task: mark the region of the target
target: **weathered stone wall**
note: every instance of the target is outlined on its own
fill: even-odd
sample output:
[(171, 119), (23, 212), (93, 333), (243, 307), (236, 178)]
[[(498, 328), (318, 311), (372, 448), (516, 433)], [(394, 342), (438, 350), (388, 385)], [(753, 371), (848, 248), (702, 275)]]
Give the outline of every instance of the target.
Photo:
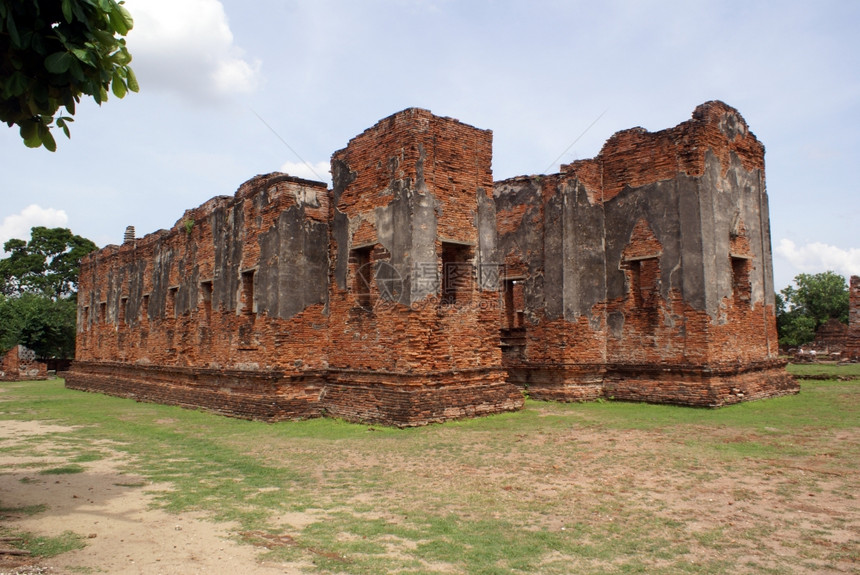
[[(610, 392), (599, 387), (603, 379), (635, 381), (633, 386), (613, 384), (614, 397), (698, 404), (721, 404), (730, 400), (700, 400), (668, 386), (661, 392), (648, 391), (655, 379), (648, 366), (687, 373), (693, 371), (707, 389), (710, 370), (729, 366), (760, 365), (739, 381), (773, 369), (777, 351), (767, 198), (764, 186), (764, 149), (735, 110), (717, 101), (697, 107), (692, 120), (654, 134), (638, 128), (613, 135), (596, 158), (563, 166), (559, 175), (516, 178), (497, 183), (495, 190), (500, 250), (508, 272), (524, 284), (524, 325), (517, 335), (521, 344), (505, 355), (505, 364), (514, 379), (537, 397), (579, 399)], [(769, 387), (778, 395), (788, 389), (782, 383), (740, 395), (760, 397)], [(713, 376), (714, 387), (726, 377)]]
[(328, 193), (324, 184), (272, 173), (249, 180), (231, 197), (221, 195), (188, 212), (171, 228), (95, 252), (82, 260), (79, 287), (79, 310), (76, 361), (66, 378), (69, 387), (161, 402), (203, 407), (222, 413), (269, 420), (316, 415), (320, 389), (318, 371), (326, 366), (328, 267)]
[(846, 338), (844, 356), (853, 360), (860, 360), (860, 276), (851, 276), (849, 286), (849, 326)]
[(16, 345), (4, 354), (0, 356), (0, 381), (44, 380), (48, 377), (47, 367), (45, 363), (35, 359), (35, 355), (32, 350), (20, 345)]
[(325, 358), (318, 352), (327, 335), (324, 312), (327, 301), (328, 267), (328, 197), (325, 185), (277, 174), (256, 177), (242, 186), (233, 197), (216, 197), (194, 210), (190, 210), (171, 228), (116, 246), (109, 246), (82, 259), (79, 286), (79, 322), (76, 359), (87, 361), (118, 361), (129, 364), (254, 370), (284, 369), (288, 374), (325, 367)]
[(804, 346), (805, 349), (812, 349), (819, 353), (825, 354), (825, 357), (840, 357), (845, 351), (846, 342), (849, 331), (849, 326), (843, 323), (838, 318), (831, 318), (816, 330), (814, 339), (808, 346)]
[[(326, 396), (327, 411), (342, 417), (379, 420), (382, 412), (398, 412), (398, 422), (433, 421), (473, 412), (515, 409), (522, 405), (522, 398), (515, 386), (507, 384), (499, 347), (498, 320), (500, 309), (495, 256), (495, 214), (488, 198), (493, 186), (491, 167), (492, 133), (418, 109), (408, 109), (383, 120), (354, 139), (333, 157), (332, 276), (329, 367), (332, 374)], [(486, 399), (476, 402), (474, 395), (480, 388)]]
[(613, 135), (596, 158), (562, 166), (561, 173), (492, 182), (492, 133), (419, 109), (408, 109), (381, 120), (332, 156), (333, 188), (281, 174), (260, 175), (241, 186), (234, 196), (220, 196), (187, 213), (171, 228), (98, 251), (82, 261), (80, 284), (77, 360), (66, 381), (70, 387), (207, 409), (231, 415), (269, 420), (329, 415), (353, 420), (413, 425), (515, 409), (523, 405), (522, 387), (544, 399), (583, 400), (606, 396), (634, 400), (713, 406), (798, 391), (777, 357), (767, 198), (764, 183), (764, 149), (735, 110), (717, 101), (698, 106), (690, 121), (654, 134), (638, 128)]
[[(269, 419), (327, 413), (341, 417), (406, 425), (519, 408), (524, 400), (517, 387), (507, 382), (498, 341), (499, 293), (494, 262), (495, 218), (492, 201), (491, 132), (412, 108), (381, 121), (333, 156), (334, 188), (278, 174), (257, 177), (243, 185), (234, 197), (217, 197), (182, 217), (172, 229), (102, 250), (82, 262), (78, 363), (67, 380), (70, 387), (187, 405), (195, 404), (218, 412)], [(215, 374), (225, 372), (224, 381), (247, 381), (240, 394), (234, 386), (218, 387)], [(315, 387), (306, 387), (311, 373)]]

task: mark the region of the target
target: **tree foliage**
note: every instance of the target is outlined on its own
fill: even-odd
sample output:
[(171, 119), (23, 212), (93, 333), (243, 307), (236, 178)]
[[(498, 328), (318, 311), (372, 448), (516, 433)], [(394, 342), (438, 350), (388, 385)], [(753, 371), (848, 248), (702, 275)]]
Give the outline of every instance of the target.
[(53, 299), (75, 297), (79, 267), (79, 259), (98, 248), (91, 240), (75, 235), (67, 228), (32, 227), (30, 240), (10, 239), (4, 245), (4, 250), (10, 255), (0, 261), (0, 293), (8, 295), (18, 295), (24, 293), (40, 294)]
[(779, 338), (781, 345), (798, 346), (810, 342), (814, 339), (816, 330), (830, 319), (835, 318), (844, 323), (848, 323), (849, 297), (848, 287), (844, 277), (832, 271), (815, 274), (800, 274), (794, 278), (794, 286), (790, 285), (783, 289), (776, 297), (777, 310), (776, 310)]
[(80, 258), (98, 248), (93, 242), (64, 228), (32, 227), (30, 240), (12, 239), (3, 244), (8, 256), (0, 261), (0, 352), (4, 352), (18, 344), (34, 350), (39, 358), (55, 357), (69, 358), (74, 356), (76, 328), (76, 297)]
[(52, 299), (40, 294), (25, 293), (16, 297), (0, 296), (0, 352), (4, 352), (18, 344), (23, 345), (33, 350), (38, 358), (74, 358), (76, 327), (76, 304), (72, 299)]
[[(19, 126), (21, 138), (28, 147), (44, 147), (51, 151), (56, 151), (56, 142), (50, 129), (57, 126), (70, 138), (69, 123), (82, 94), (90, 96), (99, 104), (108, 99), (108, 88), (120, 99), (129, 91), (138, 92), (138, 83), (129, 64), (132, 59), (123, 37), (133, 28), (133, 19), (121, 1), (111, 0), (0, 0), (0, 121)], [(62, 105), (67, 115), (55, 116)]]

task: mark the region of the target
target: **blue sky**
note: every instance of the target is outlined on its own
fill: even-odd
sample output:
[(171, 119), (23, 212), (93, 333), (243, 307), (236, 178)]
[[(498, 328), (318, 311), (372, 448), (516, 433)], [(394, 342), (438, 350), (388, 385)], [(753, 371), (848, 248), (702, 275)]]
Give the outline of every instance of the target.
[(855, 172), (860, 155), (860, 3), (847, 1), (791, 2), (500, 1), (390, 0), (344, 1), (127, 0), (136, 25), (128, 38), (142, 92), (98, 106), (89, 101), (78, 107), (70, 141), (58, 136), (59, 152), (25, 149), (15, 129), (0, 128), (0, 243), (11, 237), (27, 238), (30, 225), (63, 225), (101, 245), (120, 243), (126, 225), (135, 225), (138, 236), (171, 226), (185, 211), (216, 195), (228, 195), (253, 175), (279, 170), (312, 179), (327, 178), (329, 156), (377, 120), (413, 105), (493, 131), (495, 178), (557, 171), (559, 164), (594, 156), (614, 132), (639, 125), (654, 132), (687, 120), (697, 105), (716, 98), (736, 107), (765, 146), (776, 288), (785, 287), (797, 273), (833, 270), (843, 274), (860, 274), (860, 199)]

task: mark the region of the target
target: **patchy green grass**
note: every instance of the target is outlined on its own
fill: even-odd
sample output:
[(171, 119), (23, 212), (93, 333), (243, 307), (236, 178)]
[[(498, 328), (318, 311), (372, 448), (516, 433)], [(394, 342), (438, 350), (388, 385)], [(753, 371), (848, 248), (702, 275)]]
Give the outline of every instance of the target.
[(841, 376), (846, 378), (849, 377), (860, 379), (860, 363), (843, 364), (815, 363), (810, 364), (789, 364), (788, 371), (795, 375), (808, 376), (813, 376), (818, 375), (828, 377)]
[(97, 461), (101, 460), (105, 457), (102, 453), (96, 452), (87, 452), (85, 453), (81, 453), (72, 457), (70, 461), (74, 463), (83, 463)]
[(5, 516), (13, 515), (14, 516), (29, 516), (41, 513), (47, 510), (46, 506), (42, 504), (35, 504), (37, 505), (32, 505), (20, 507), (7, 507), (0, 505), (0, 520)]
[(32, 533), (16, 531), (0, 526), (0, 537), (10, 540), (6, 544), (14, 548), (29, 551), (32, 556), (46, 558), (52, 557), (73, 550), (85, 547), (82, 537), (70, 531), (64, 532), (58, 536), (52, 537), (39, 536)]
[(45, 475), (61, 475), (82, 473), (86, 468), (76, 464), (70, 464), (57, 467), (53, 467), (40, 470), (38, 474)]
[[(614, 402), (563, 404), (528, 401), (523, 411), (427, 427), (401, 430), (325, 419), (269, 424), (231, 419), (194, 411), (66, 390), (57, 382), (4, 383), (0, 419), (37, 420), (72, 427), (9, 449), (18, 454), (66, 454), (69, 469), (102, 457), (105, 441), (128, 456), (127, 470), (152, 483), (170, 483), (175, 489), (153, 493), (158, 505), (172, 512), (203, 511), (215, 520), (235, 522), (237, 538), (259, 546), (270, 561), (301, 561), (310, 573), (726, 573), (812, 573), (850, 568), (857, 563), (860, 478), (860, 388), (857, 381), (803, 381), (800, 395), (741, 404), (715, 410)], [(825, 366), (820, 375), (854, 376), (857, 366)], [(276, 546), (260, 534), (280, 537)], [(798, 374), (809, 366), (791, 366)]]

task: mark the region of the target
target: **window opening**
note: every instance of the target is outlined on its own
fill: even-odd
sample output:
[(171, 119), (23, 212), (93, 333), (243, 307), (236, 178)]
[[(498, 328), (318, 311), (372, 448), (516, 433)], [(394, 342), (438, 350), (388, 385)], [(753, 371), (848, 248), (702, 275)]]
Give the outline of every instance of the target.
[(200, 293), (203, 310), (202, 319), (205, 324), (209, 325), (211, 321), (212, 309), (213, 281), (204, 281), (200, 283)]
[(443, 304), (455, 304), (468, 302), (470, 298), (473, 287), (472, 247), (468, 245), (442, 242), (442, 289), (441, 300)]
[(128, 297), (122, 297), (120, 301), (120, 306), (118, 312), (118, 323), (122, 323), (126, 321), (126, 316), (128, 305)]
[(372, 295), (373, 265), (371, 260), (372, 246), (370, 246), (351, 250), (350, 257), (350, 263), (354, 266), (353, 285), (353, 289), (357, 303), (360, 307), (368, 309), (373, 306)]
[(244, 315), (251, 315), (256, 312), (255, 297), (255, 270), (248, 270), (241, 273), (241, 287), (240, 312)]
[(178, 287), (169, 287), (167, 295), (167, 300), (165, 308), (165, 316), (169, 318), (176, 318), (176, 300), (178, 289)]
[(100, 302), (98, 310), (98, 323), (103, 324), (106, 320), (106, 302)]
[(524, 307), (524, 287), (522, 279), (506, 279), (504, 282), (504, 304), (506, 324), (508, 329), (519, 328), (523, 327)]
[(659, 258), (654, 257), (635, 260), (628, 262), (629, 269), (631, 270), (631, 290), (634, 301), (634, 305), (639, 308), (648, 309), (652, 309), (657, 307), (660, 295), (660, 287), (661, 283), (660, 274)]
[(749, 303), (751, 299), (751, 294), (750, 273), (751, 263), (748, 258), (731, 256), (732, 280), (732, 287), (734, 299), (739, 302)]

